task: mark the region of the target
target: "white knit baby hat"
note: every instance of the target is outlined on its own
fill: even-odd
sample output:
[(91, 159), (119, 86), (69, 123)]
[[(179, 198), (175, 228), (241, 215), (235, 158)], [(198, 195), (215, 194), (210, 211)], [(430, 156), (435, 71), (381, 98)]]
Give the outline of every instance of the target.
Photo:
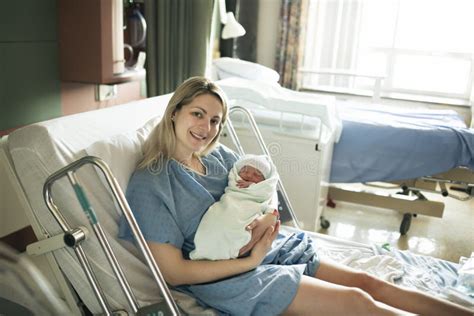
[(261, 172), (265, 179), (268, 179), (272, 174), (272, 164), (269, 158), (265, 155), (253, 155), (249, 154), (244, 156), (238, 161), (238, 169), (240, 170), (243, 166), (247, 165), (251, 166), (255, 168)]

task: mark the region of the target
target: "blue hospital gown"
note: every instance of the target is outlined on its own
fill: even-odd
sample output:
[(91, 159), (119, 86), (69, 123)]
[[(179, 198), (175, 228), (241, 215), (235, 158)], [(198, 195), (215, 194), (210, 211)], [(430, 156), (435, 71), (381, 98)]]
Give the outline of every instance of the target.
[[(182, 250), (184, 258), (189, 258), (189, 254), (194, 248), (194, 236), (202, 216), (212, 204), (219, 200), (227, 185), (228, 173), (238, 157), (233, 152), (221, 146), (202, 159), (207, 171), (206, 175), (200, 175), (184, 168), (173, 159), (153, 169), (136, 170), (130, 180), (126, 195), (127, 199), (146, 240), (159, 243), (169, 243)], [(220, 314), (241, 315), (277, 315), (285, 311), (296, 294), (302, 274), (313, 276), (320, 263), (309, 236), (302, 232), (286, 236), (280, 234), (260, 266), (253, 270), (235, 276), (211, 283), (181, 286), (174, 288), (196, 298), (201, 305), (216, 309)], [(129, 240), (133, 240), (131, 231), (123, 217), (120, 223), (119, 237)]]

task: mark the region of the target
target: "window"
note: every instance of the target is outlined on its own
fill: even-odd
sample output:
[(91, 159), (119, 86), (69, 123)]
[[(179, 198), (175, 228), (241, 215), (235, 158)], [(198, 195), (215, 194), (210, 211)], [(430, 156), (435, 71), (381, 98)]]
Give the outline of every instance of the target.
[[(301, 88), (365, 94), (373, 89), (375, 80), (380, 77), (385, 77), (381, 82), (381, 91), (383, 96), (414, 99), (439, 98), (448, 99), (459, 104), (468, 104), (473, 95), (474, 63), (474, 20), (471, 15), (474, 10), (474, 0), (310, 0), (302, 78)], [(303, 70), (317, 70), (319, 74), (307, 73)], [(346, 75), (327, 74), (335, 71)]]

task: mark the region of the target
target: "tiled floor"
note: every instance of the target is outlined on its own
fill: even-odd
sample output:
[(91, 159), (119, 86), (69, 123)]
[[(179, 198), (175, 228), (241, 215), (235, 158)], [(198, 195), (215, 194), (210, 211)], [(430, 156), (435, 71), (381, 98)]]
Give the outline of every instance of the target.
[(428, 193), (426, 196), (430, 199), (446, 202), (443, 218), (438, 218), (420, 215), (412, 219), (411, 227), (406, 235), (401, 236), (399, 229), (403, 215), (395, 211), (342, 202), (338, 202), (335, 209), (327, 208), (324, 214), (326, 218), (330, 220), (331, 226), (326, 230), (320, 228), (319, 232), (338, 237), (371, 244), (381, 244), (388, 243), (397, 248), (404, 250), (408, 249), (416, 253), (429, 255), (458, 263), (461, 256), (469, 257), (474, 250), (474, 199), (464, 202)]

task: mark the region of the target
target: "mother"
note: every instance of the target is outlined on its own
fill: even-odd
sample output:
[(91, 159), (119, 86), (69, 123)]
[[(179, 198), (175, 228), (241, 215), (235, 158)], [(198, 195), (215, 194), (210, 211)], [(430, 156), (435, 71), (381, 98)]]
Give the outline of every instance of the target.
[[(194, 248), (193, 239), (200, 220), (210, 205), (219, 200), (227, 184), (228, 174), (237, 158), (236, 154), (218, 144), (219, 136), (226, 121), (228, 113), (226, 98), (223, 92), (216, 84), (205, 78), (193, 77), (181, 84), (172, 96), (163, 118), (145, 143), (144, 156), (128, 185), (127, 198), (149, 247), (167, 282), (174, 287), (195, 297), (201, 304), (214, 308), (222, 313), (235, 315), (318, 314), (322, 315), (345, 314), (399, 314), (405, 311), (421, 314), (471, 315), (470, 311), (449, 302), (440, 300), (412, 290), (404, 289), (359, 271), (320, 260), (315, 251), (310, 238), (303, 233), (286, 236), (279, 234), (279, 223), (273, 214), (262, 215), (251, 224), (252, 240), (240, 253), (250, 253), (237, 259), (216, 261), (189, 261), (189, 254)], [(133, 239), (127, 223), (122, 218), (120, 232), (122, 238)]]

